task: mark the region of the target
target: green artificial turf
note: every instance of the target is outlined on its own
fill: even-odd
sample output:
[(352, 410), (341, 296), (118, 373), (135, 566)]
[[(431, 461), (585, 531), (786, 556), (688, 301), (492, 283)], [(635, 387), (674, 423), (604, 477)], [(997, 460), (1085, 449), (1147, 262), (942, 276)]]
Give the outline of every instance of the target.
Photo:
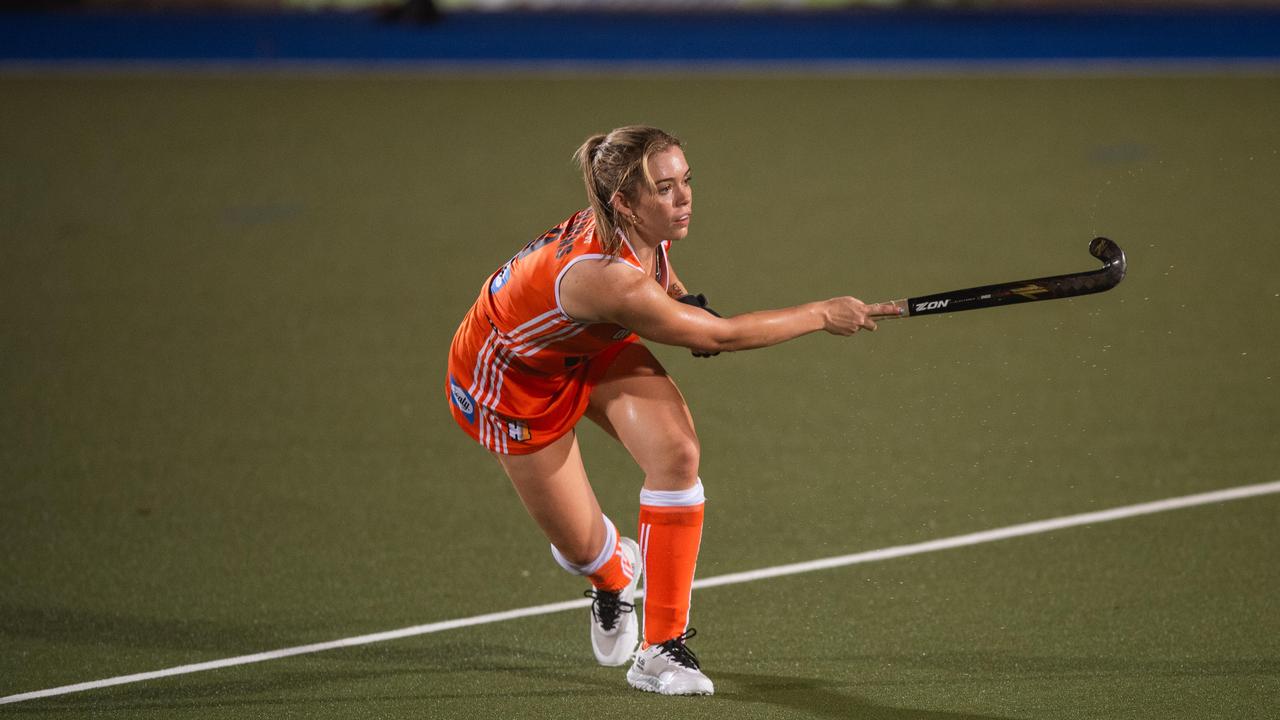
[[(696, 222), (671, 255), (684, 281), (729, 314), (851, 293), (869, 301), (1094, 268), (1087, 241), (1106, 234), (1127, 250), (1130, 276), (1111, 293), (1066, 301), (885, 323), (877, 334), (808, 337), (774, 348), (697, 361), (679, 348), (655, 348), (689, 400), (701, 438), (708, 507), (699, 575), (705, 577), (931, 539), (1220, 488), (1280, 480), (1280, 273), (1280, 80), (1272, 76), (1105, 77), (497, 76), (7, 73), (0, 84), (0, 634), (0, 696), (569, 599), (583, 587), (557, 568), (496, 464), (451, 424), (442, 385), (447, 342), (486, 275), (527, 241), (585, 204), (569, 155), (587, 134), (630, 122), (655, 123), (681, 135), (694, 171)], [(593, 666), (582, 610), (0, 706), (0, 716), (414, 718), (682, 716), (760, 718), (1274, 718), (1278, 685), (1279, 500), (1268, 496), (866, 565), (699, 591), (694, 602), (695, 647), (719, 690), (714, 698), (666, 700), (630, 691), (618, 670)], [(603, 507), (631, 534), (641, 473), (597, 428), (582, 428), (583, 452)]]

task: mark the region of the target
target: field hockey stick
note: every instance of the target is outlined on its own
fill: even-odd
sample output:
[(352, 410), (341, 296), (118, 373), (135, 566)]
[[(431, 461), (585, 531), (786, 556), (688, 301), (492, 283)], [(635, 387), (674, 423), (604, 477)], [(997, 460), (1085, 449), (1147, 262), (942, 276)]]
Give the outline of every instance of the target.
[(1125, 276), (1127, 268), (1125, 254), (1117, 244), (1104, 237), (1096, 237), (1089, 244), (1089, 254), (1103, 262), (1103, 267), (1097, 270), (983, 286), (891, 301), (898, 309), (898, 314), (875, 316), (876, 320), (937, 314), (994, 307), (1029, 302), (1067, 298), (1106, 291), (1116, 286)]

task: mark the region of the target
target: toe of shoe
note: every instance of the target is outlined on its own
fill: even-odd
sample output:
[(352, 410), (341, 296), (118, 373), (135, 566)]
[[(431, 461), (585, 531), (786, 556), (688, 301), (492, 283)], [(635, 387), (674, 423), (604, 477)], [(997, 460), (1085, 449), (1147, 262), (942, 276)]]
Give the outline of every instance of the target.
[(599, 665), (607, 667), (618, 667), (624, 665), (631, 659), (632, 653), (628, 650), (624, 648), (614, 648), (612, 652), (607, 653), (598, 651), (594, 654)]
[(607, 637), (592, 634), (592, 649), (599, 665), (614, 667), (624, 665), (633, 657), (638, 641), (638, 631), (629, 625), (625, 625), (611, 636)]

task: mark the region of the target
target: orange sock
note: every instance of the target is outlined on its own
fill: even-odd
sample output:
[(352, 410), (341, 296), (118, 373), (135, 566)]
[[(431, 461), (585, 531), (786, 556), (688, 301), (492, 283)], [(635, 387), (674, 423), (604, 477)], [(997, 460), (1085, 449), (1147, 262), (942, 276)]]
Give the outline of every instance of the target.
[(553, 543), (550, 550), (557, 563), (565, 570), (573, 574), (588, 577), (595, 589), (613, 592), (620, 591), (630, 583), (634, 575), (635, 570), (622, 551), (616, 527), (608, 517), (601, 514), (606, 533), (604, 541), (594, 560), (584, 565), (575, 564), (568, 560)]
[[(669, 492), (642, 491), (639, 520), (641, 549), (645, 564), (644, 643), (646, 647), (677, 637), (687, 630), (692, 588), (705, 512), (701, 482), (689, 491)], [(673, 502), (689, 503), (677, 505)]]
[(622, 552), (619, 540), (615, 531), (611, 556), (594, 572), (590, 573), (588, 577), (594, 588), (611, 592), (618, 592), (625, 588), (631, 581), (634, 575), (634, 569)]

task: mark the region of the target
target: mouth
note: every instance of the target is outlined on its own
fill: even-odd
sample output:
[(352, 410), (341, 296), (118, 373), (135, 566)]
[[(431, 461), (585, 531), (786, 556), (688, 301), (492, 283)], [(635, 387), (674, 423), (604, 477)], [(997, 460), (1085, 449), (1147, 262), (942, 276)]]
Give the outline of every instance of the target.
[(688, 226), (690, 222), (691, 217), (691, 213), (686, 213), (686, 214), (675, 217), (675, 224), (679, 226)]

